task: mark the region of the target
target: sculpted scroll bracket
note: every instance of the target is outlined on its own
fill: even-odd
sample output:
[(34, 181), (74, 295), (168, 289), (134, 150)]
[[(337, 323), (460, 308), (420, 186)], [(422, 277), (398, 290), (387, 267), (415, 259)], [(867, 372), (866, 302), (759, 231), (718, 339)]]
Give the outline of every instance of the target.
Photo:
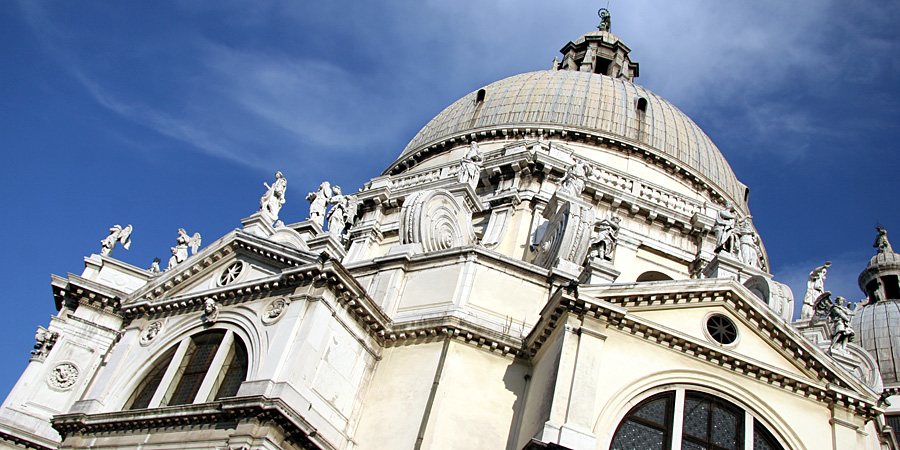
[(400, 225), (400, 236), (401, 244), (421, 244), (423, 251), (428, 252), (442, 250), (471, 244), (475, 242), (475, 235), (472, 223), (472, 213), (464, 204), (445, 189), (432, 189), (414, 193), (405, 199), (401, 212)]
[(559, 261), (565, 261), (576, 266), (581, 266), (587, 257), (595, 221), (595, 214), (590, 205), (568, 199), (563, 196), (554, 195), (544, 211), (544, 216), (549, 219), (542, 238), (537, 248), (537, 253), (533, 263), (548, 269), (557, 265)]

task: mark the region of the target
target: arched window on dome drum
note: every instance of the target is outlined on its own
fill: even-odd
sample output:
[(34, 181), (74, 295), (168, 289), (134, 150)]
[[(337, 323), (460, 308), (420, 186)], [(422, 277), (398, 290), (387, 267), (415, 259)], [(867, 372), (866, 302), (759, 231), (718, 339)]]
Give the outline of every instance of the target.
[(671, 277), (663, 273), (656, 271), (648, 271), (643, 273), (637, 277), (636, 282), (662, 281), (672, 280)]
[(232, 331), (214, 330), (198, 334), (183, 340), (159, 358), (126, 405), (127, 409), (155, 408), (160, 406), (202, 403), (236, 395), (241, 383), (246, 379), (248, 364), (247, 352), (244, 344)]
[(661, 393), (643, 401), (629, 411), (619, 425), (613, 437), (610, 450), (783, 450), (783, 448), (763, 424), (737, 406), (712, 394), (696, 391), (679, 390)]

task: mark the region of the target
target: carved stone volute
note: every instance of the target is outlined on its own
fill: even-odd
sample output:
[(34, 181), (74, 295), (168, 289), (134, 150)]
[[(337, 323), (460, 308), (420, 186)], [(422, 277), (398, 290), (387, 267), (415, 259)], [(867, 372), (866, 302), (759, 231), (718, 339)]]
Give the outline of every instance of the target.
[(414, 193), (406, 199), (401, 210), (400, 227), (400, 236), (401, 244), (411, 244), (420, 243), (425, 252), (442, 250), (474, 243), (475, 236), (472, 224), (471, 213), (460, 200), (456, 199), (450, 192), (444, 189), (433, 189)]

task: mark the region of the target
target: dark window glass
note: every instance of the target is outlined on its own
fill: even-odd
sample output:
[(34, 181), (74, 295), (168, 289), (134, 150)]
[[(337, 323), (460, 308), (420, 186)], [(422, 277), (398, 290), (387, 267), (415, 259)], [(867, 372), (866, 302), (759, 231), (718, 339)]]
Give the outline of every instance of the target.
[(730, 403), (714, 396), (698, 392), (690, 391), (686, 393), (684, 412), (683, 441), (690, 444), (689, 446), (682, 445), (686, 449), (725, 450), (743, 450), (743, 411)]
[(247, 353), (243, 344), (239, 339), (235, 338), (234, 343), (234, 354), (225, 372), (225, 375), (217, 392), (215, 399), (217, 400), (223, 397), (232, 397), (236, 395), (241, 383), (245, 380), (247, 372)]
[(613, 438), (611, 450), (662, 450), (669, 447), (672, 411), (674, 400), (674, 392), (668, 392), (643, 401), (628, 413)]
[(754, 450), (783, 450), (783, 448), (768, 430), (763, 425), (756, 421), (754, 421), (754, 434), (753, 438), (754, 446)]
[(192, 338), (191, 348), (185, 357), (182, 367), (182, 375), (168, 405), (179, 405), (191, 403), (196, 395), (224, 336), (224, 332), (215, 332), (198, 335)]
[(131, 410), (147, 408), (161, 381), (171, 361), (177, 346), (170, 348), (162, 357), (160, 357), (137, 389), (129, 408)]

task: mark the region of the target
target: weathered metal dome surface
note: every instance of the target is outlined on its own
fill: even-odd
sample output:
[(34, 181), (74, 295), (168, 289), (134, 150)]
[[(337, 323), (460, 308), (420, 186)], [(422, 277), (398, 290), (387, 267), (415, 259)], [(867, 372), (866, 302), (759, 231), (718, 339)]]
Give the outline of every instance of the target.
[[(625, 80), (593, 73), (568, 70), (549, 70), (519, 74), (493, 83), (483, 88), (483, 99), (478, 101), (480, 89), (460, 99), (445, 109), (420, 130), (403, 151), (400, 159), (452, 138), (492, 129), (512, 127), (586, 133), (626, 142), (645, 149), (704, 179), (740, 205), (745, 188), (737, 179), (727, 161), (709, 137), (686, 115), (670, 103), (646, 89)], [(639, 101), (645, 112), (638, 112)]]

